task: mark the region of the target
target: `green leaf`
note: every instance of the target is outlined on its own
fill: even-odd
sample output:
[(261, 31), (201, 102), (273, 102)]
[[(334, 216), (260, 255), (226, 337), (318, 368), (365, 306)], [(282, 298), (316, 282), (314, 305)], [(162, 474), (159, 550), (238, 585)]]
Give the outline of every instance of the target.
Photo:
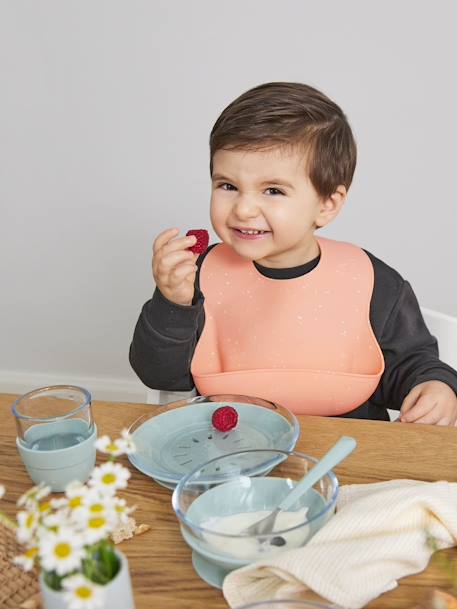
[(62, 586), (61, 583), (64, 577), (56, 575), (58, 574), (54, 571), (44, 571), (44, 580), (47, 586), (52, 589), (56, 591), (62, 590)]
[(116, 575), (120, 568), (120, 562), (111, 543), (106, 540), (102, 540), (91, 548), (90, 554), (90, 558), (83, 561), (83, 572), (86, 577), (95, 583), (103, 585), (112, 580)]

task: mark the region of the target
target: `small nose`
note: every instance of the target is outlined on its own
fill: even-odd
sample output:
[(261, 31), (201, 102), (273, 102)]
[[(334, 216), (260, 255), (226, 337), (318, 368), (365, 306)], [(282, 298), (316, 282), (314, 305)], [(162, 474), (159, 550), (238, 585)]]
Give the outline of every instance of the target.
[(234, 207), (234, 212), (237, 217), (241, 219), (247, 218), (251, 218), (256, 217), (259, 213), (259, 208), (256, 200), (254, 196), (245, 194), (240, 194), (237, 198)]

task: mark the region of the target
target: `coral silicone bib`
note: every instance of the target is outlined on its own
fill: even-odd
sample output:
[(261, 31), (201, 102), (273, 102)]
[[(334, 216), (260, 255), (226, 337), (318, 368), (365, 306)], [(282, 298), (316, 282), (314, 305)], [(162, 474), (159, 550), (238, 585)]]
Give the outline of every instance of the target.
[(384, 358), (371, 328), (369, 313), (374, 277), (373, 267), (366, 253), (355, 245), (321, 238), (318, 242), (321, 252), (320, 262), (312, 271), (300, 277), (286, 280), (270, 279), (260, 274), (252, 263), (240, 257), (226, 244), (217, 245), (205, 257), (200, 273), (200, 285), (205, 298), (205, 326), (194, 353), (191, 370), (197, 390), (203, 395), (231, 393), (260, 397), (280, 404), (299, 414), (338, 415), (352, 410), (368, 399), (376, 388), (384, 369)]

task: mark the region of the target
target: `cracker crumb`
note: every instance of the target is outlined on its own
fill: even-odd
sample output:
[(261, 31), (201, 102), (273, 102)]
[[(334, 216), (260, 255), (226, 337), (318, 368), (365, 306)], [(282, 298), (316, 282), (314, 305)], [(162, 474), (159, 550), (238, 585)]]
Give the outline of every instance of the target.
[(120, 523), (113, 532), (111, 536), (114, 543), (117, 544), (129, 538), (133, 537), (136, 526), (135, 518), (129, 517), (125, 523)]
[(141, 524), (137, 526), (135, 530), (135, 535), (139, 535), (151, 529), (150, 525), (145, 524)]
[(142, 534), (150, 529), (150, 526), (146, 524), (137, 525), (135, 519), (130, 516), (126, 522), (120, 524), (113, 532), (111, 536), (114, 543), (117, 544), (136, 535)]

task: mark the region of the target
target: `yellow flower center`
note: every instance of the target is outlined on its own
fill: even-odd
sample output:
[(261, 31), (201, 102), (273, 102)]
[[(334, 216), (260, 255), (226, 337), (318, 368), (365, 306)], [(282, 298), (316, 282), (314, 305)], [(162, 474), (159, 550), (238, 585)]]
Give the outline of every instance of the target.
[(70, 499), (69, 503), (69, 507), (73, 509), (74, 508), (79, 507), (81, 504), (82, 497), (81, 496), (77, 496)]
[(119, 447), (113, 442), (106, 446), (106, 449), (111, 452), (115, 452), (118, 451)]
[(38, 551), (38, 548), (34, 547), (27, 550), (24, 554), (25, 557), (29, 558), (33, 558), (37, 555)]
[(92, 589), (86, 586), (81, 586), (75, 589), (75, 595), (80, 598), (83, 599), (88, 599), (92, 597), (93, 595)]
[(50, 502), (44, 502), (39, 505), (39, 510), (41, 513), (45, 512), (49, 510), (51, 506), (50, 507)]
[(106, 473), (102, 478), (102, 482), (107, 485), (112, 484), (116, 481), (116, 475), (112, 473)]
[(98, 529), (99, 528), (103, 527), (106, 523), (106, 519), (102, 517), (97, 517), (99, 518), (93, 518), (89, 519), (88, 524), (90, 528)]
[(55, 554), (59, 559), (63, 559), (68, 557), (71, 553), (71, 547), (68, 543), (64, 542), (61, 542), (56, 545), (54, 549)]
[(104, 511), (104, 507), (103, 504), (92, 504), (89, 511), (97, 513), (102, 512)]
[(29, 514), (26, 520), (26, 528), (31, 528), (33, 525), (35, 521), (35, 519), (34, 514)]

